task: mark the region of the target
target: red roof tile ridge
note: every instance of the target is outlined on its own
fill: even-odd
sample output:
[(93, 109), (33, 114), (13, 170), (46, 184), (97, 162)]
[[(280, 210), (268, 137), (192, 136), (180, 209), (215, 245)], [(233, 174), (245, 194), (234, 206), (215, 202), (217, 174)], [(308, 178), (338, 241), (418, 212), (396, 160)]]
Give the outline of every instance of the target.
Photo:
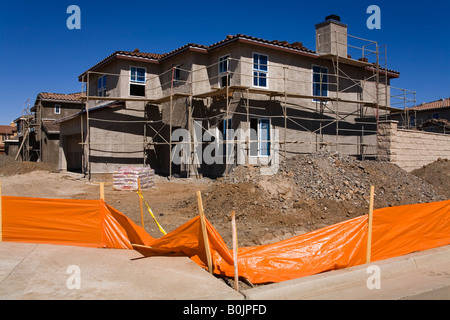
[(435, 101), (422, 103), (422, 104), (409, 108), (409, 110), (418, 110), (416, 111), (423, 110), (429, 110), (434, 109), (449, 108), (450, 106), (450, 98), (443, 98), (445, 99), (440, 99)]
[(80, 92), (67, 94), (61, 93), (41, 92), (39, 95), (41, 99), (52, 100), (71, 101), (79, 101), (82, 93)]

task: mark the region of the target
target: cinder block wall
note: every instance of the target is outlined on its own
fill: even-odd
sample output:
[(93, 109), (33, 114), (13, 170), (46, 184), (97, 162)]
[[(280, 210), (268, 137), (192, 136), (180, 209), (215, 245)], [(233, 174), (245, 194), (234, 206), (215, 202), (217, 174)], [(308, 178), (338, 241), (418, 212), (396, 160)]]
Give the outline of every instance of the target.
[(386, 161), (394, 163), (405, 170), (410, 172), (423, 166), (433, 162), (440, 158), (445, 159), (450, 159), (450, 135), (433, 133), (411, 130), (398, 129), (398, 121), (389, 120), (391, 121), (383, 121), (379, 123), (378, 146), (378, 159), (381, 161)]

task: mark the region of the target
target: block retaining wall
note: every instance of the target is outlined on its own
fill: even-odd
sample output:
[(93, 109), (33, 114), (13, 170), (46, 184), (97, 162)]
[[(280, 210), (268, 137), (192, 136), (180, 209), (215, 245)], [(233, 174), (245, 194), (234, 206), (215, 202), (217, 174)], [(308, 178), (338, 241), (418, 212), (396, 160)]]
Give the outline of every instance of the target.
[(378, 159), (381, 161), (387, 161), (396, 164), (400, 167), (409, 172), (435, 161), (440, 158), (445, 159), (450, 159), (450, 134), (441, 134), (412, 130), (397, 129), (398, 121), (388, 120), (390, 121), (383, 121), (379, 123), (378, 144)]

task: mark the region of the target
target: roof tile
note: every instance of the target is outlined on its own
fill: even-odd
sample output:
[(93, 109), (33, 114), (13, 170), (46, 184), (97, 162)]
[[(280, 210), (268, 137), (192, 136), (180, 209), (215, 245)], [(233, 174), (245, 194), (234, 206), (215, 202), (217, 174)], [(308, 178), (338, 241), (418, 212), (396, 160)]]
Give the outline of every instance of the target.
[(415, 106), (408, 109), (408, 110), (421, 111), (425, 111), (429, 110), (446, 108), (450, 108), (450, 98), (445, 98), (447, 99), (443, 99), (431, 102), (420, 104), (422, 105)]
[(45, 92), (41, 92), (39, 95), (40, 98), (44, 100), (51, 100), (62, 101), (73, 102), (77, 102), (81, 101), (80, 99), (81, 95), (81, 92), (77, 93), (66, 94), (56, 93)]

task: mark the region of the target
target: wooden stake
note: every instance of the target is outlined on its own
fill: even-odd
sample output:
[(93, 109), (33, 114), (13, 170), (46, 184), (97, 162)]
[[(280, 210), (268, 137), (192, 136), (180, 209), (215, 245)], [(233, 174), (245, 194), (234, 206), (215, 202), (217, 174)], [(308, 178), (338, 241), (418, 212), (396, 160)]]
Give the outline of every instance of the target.
[(368, 221), (368, 232), (367, 251), (366, 262), (368, 265), (371, 261), (371, 255), (372, 237), (373, 217), (374, 197), (374, 193), (375, 187), (371, 185), (370, 196), (369, 210)]
[(206, 226), (205, 217), (204, 213), (203, 208), (202, 200), (200, 191), (197, 191), (197, 195), (199, 210), (201, 225), (204, 244), (207, 258), (208, 268), (209, 272), (213, 275), (212, 259), (209, 244)]
[(141, 220), (142, 228), (146, 229), (145, 228), (144, 218), (143, 211), (143, 205), (141, 197), (141, 191), (140, 178), (137, 179), (138, 188), (139, 198), (140, 208)]
[(1, 180), (0, 182), (0, 242), (3, 242), (3, 236), (2, 221), (3, 223), (2, 216), (2, 195), (1, 184)]
[(100, 182), (100, 199), (104, 201), (105, 199), (104, 184), (105, 186), (104, 182)]
[(234, 289), (239, 292), (239, 286), (238, 265), (238, 248), (237, 233), (236, 222), (235, 213), (233, 210), (231, 213), (232, 225), (232, 229), (233, 249), (234, 271)]

